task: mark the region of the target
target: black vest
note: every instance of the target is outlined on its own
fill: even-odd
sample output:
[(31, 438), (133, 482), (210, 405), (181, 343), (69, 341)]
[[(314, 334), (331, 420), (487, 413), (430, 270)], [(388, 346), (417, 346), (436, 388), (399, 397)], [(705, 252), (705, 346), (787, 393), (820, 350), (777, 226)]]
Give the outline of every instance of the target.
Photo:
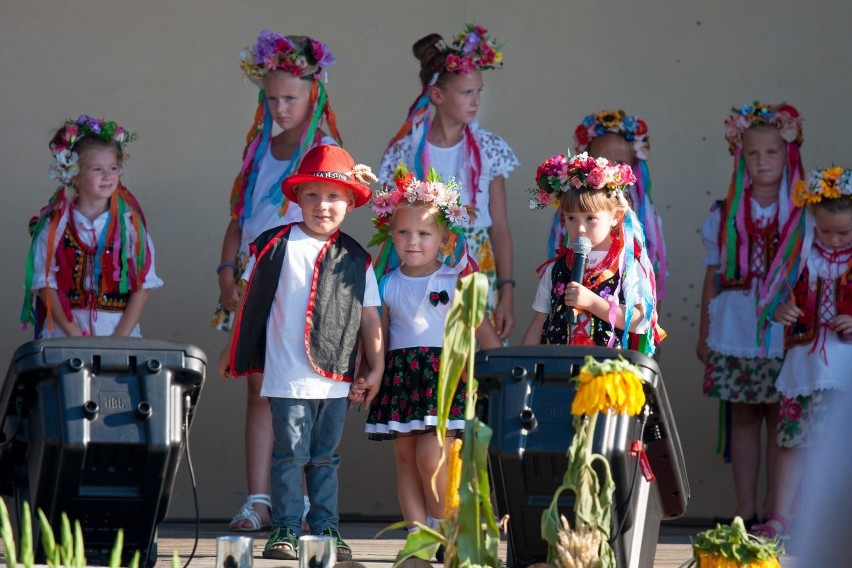
[[(332, 379), (350, 382), (354, 379), (356, 358), (358, 353), (361, 311), (366, 284), (366, 272), (371, 262), (370, 255), (351, 237), (338, 231), (321, 250), (315, 264), (306, 318), (304, 347), (310, 364), (318, 374)], [(267, 323), (279, 281), (292, 224), (264, 231), (251, 245), (252, 253), (257, 260), (245, 292), (245, 301), (235, 320), (234, 341), (231, 352), (231, 369), (235, 377), (263, 371), (267, 346)], [(303, 346), (285, 346), (290, 349)]]

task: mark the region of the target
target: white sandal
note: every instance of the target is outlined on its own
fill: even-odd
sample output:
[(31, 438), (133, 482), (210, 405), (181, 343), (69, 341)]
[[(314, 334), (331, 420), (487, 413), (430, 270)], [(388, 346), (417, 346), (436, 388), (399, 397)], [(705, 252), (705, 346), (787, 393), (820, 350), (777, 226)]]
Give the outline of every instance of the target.
[[(254, 503), (266, 506), (271, 511), (271, 503), (270, 496), (266, 494), (250, 494), (238, 513), (232, 518), (229, 524), (229, 530), (237, 532), (254, 532), (269, 529), (271, 526), (271, 519), (266, 525), (262, 524), (261, 518), (253, 508)], [(243, 521), (249, 521), (250, 527), (239, 526), (235, 527), (234, 525)]]

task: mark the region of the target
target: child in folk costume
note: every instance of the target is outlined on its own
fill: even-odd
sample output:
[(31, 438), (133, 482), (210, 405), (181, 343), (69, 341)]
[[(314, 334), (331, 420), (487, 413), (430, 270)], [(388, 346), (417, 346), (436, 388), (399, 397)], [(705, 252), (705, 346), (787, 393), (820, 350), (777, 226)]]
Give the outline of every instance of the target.
[(780, 446), (776, 497), (764, 524), (755, 526), (752, 531), (764, 537), (784, 536), (790, 533), (790, 520), (804, 464), (802, 449), (819, 444), (829, 411), (849, 388), (850, 368), (852, 364), (852, 170), (835, 167), (810, 172), (806, 181), (799, 180), (794, 188), (793, 203), (801, 208), (785, 227), (779, 254), (770, 269), (759, 303), (761, 328), (771, 337), (770, 318), (784, 325), (785, 358), (775, 386), (782, 396), (776, 443)]
[(163, 285), (154, 268), (154, 249), (142, 211), (136, 199), (120, 181), (126, 156), (124, 146), (136, 136), (114, 122), (82, 115), (76, 119), (64, 122), (49, 143), (54, 159), (50, 177), (61, 183), (48, 204), (31, 222), (32, 239), (26, 264), (25, 299), (21, 318), (23, 322), (36, 324), (36, 337), (52, 337), (92, 335), (141, 336), (139, 322), (151, 290)]
[(488, 277), (491, 288), (486, 309), (499, 336), (505, 340), (514, 326), (513, 291), (515, 284), (513, 273), (513, 244), (508, 220), (505, 181), (509, 174), (518, 164), (515, 154), (502, 138), (481, 128), (476, 121), (483, 84), (481, 71), (501, 66), (503, 57), (484, 27), (469, 24), (447, 45), (439, 34), (431, 34), (417, 41), (413, 47), (414, 56), (420, 61), (421, 93), (410, 108), (408, 118), (397, 134), (391, 139), (383, 157), (378, 177), (382, 183), (390, 185), (396, 165), (402, 161), (421, 180), (433, 166), (445, 181), (455, 177), (462, 187), (462, 202), (472, 204), (480, 213), (463, 228), (468, 244), (481, 272)]
[(361, 379), (369, 386), (360, 392), (367, 403), (373, 398), (383, 372), (381, 325), (377, 309), (379, 302), (378, 288), (369, 253), (339, 228), (348, 212), (367, 203), (372, 195), (367, 183), (376, 179), (368, 167), (355, 164), (350, 155), (338, 146), (320, 145), (307, 152), (296, 174), (287, 177), (281, 187), (287, 198), (301, 205), (304, 220), (265, 231), (252, 243), (252, 255), (243, 278), (248, 281), (228, 341), (219, 358), (219, 370), (222, 377), (263, 374), (261, 396), (266, 397), (271, 410), (275, 440), (272, 456), (272, 532), (262, 553), (265, 559), (297, 559), (304, 505), (301, 482), (304, 469), (310, 506), (306, 519), (312, 534), (331, 536), (336, 542), (338, 560), (351, 560), (351, 550), (338, 533), (338, 445), (342, 436), (351, 385), (356, 378), (356, 359), (361, 345), (364, 353)]
[[(704, 262), (707, 267), (703, 285), (701, 316), (697, 355), (706, 366), (704, 394), (721, 399), (723, 411), (730, 408), (730, 452), (733, 468), (737, 505), (734, 514), (746, 519), (747, 525), (756, 523), (757, 512), (757, 483), (761, 458), (761, 432), (764, 421), (768, 432), (776, 432), (780, 397), (775, 388), (775, 381), (781, 366), (783, 354), (780, 325), (775, 324), (771, 341), (762, 352), (754, 339), (757, 327), (756, 307), (760, 289), (777, 249), (779, 233), (794, 209), (790, 197), (791, 189), (801, 177), (800, 147), (802, 140), (801, 120), (796, 109), (788, 104), (775, 105), (756, 103), (736, 108), (726, 120), (726, 138), (734, 160), (734, 170), (726, 199), (715, 204), (700, 232), (707, 251)], [(764, 510), (774, 501), (777, 445), (770, 435), (766, 453), (767, 491)], [(724, 413), (719, 430), (724, 428)]]
[[(283, 195), (281, 185), (284, 179), (296, 170), (307, 151), (319, 144), (340, 144), (340, 138), (323, 79), (323, 72), (336, 62), (327, 46), (316, 39), (304, 36), (283, 36), (263, 29), (254, 45), (243, 53), (240, 66), (247, 79), (260, 88), (254, 121), (248, 133), (242, 166), (234, 182), (230, 200), (230, 219), (223, 241), (220, 264), (217, 268), (220, 291), (220, 301), (212, 325), (227, 332), (230, 327), (232, 315), (242, 295), (241, 277), (249, 256), (249, 246), (264, 230), (302, 220), (301, 208)], [(247, 500), (231, 521), (229, 528), (236, 531), (255, 531), (268, 527), (270, 522), (269, 467), (273, 436), (269, 405), (259, 394), (262, 378), (260, 374), (253, 374), (247, 379), (248, 393), (246, 401), (246, 471), (248, 490)], [(324, 120), (331, 135), (320, 129)], [(274, 134), (275, 125), (281, 130)]]
[[(391, 240), (401, 264), (381, 278), (382, 306), (381, 317), (387, 349), (384, 375), (377, 395), (370, 407), (366, 428), (369, 438), (375, 440), (394, 439), (397, 470), (397, 493), (404, 518), (411, 524), (409, 530), (416, 531), (414, 521), (436, 527), (443, 516), (446, 476), (446, 461), (438, 480), (437, 499), (430, 486), (441, 456), (441, 449), (435, 434), (439, 369), (443, 340), (444, 324), (460, 277), (476, 269), (465, 251), (452, 267), (438, 259), (455, 247), (454, 242), (475, 212), (460, 203), (460, 188), (455, 182), (443, 183), (433, 168), (426, 180), (417, 180), (401, 163), (394, 174), (395, 190), (377, 194), (372, 202), (378, 234), (374, 242)], [(465, 384), (460, 382), (456, 391), (447, 426), (450, 436), (464, 427)], [(501, 342), (486, 317), (475, 334), (483, 348), (502, 347)]]
[[(637, 181), (626, 188), (630, 203), (642, 225), (647, 251), (655, 270), (658, 300), (662, 300), (667, 266), (665, 245), (662, 229), (662, 219), (657, 213), (651, 198), (651, 182), (647, 161), (650, 150), (650, 142), (646, 123), (637, 117), (628, 115), (622, 110), (604, 110), (587, 115), (577, 127), (574, 134), (576, 153), (586, 152), (592, 156), (603, 157), (613, 163), (631, 165)], [(566, 240), (567, 235), (561, 212), (557, 211), (554, 216), (548, 247), (549, 257), (555, 256), (557, 248), (570, 245)]]
[[(559, 208), (563, 215), (568, 236), (574, 243), (580, 236), (590, 240), (591, 248), (581, 284), (573, 281), (573, 250), (560, 248), (557, 255), (539, 268), (540, 280), (533, 305), (534, 316), (523, 338), (523, 345), (548, 344), (596, 345), (634, 349), (651, 356), (663, 335), (657, 325), (655, 278), (644, 244), (641, 226), (624, 195), (624, 189), (636, 181), (631, 166), (611, 164), (604, 158), (595, 158), (583, 153), (569, 158), (564, 155), (553, 156), (539, 166), (530, 207), (537, 210), (551, 204)], [(570, 323), (569, 310), (575, 310), (576, 323)]]

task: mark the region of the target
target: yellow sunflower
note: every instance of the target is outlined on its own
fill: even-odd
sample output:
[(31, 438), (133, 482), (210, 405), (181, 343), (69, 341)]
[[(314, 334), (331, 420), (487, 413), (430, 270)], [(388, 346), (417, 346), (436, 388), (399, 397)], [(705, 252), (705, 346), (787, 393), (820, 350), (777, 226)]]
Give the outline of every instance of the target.
[(600, 412), (605, 413), (611, 410), (617, 414), (638, 415), (646, 402), (640, 370), (621, 357), (617, 360), (607, 360), (600, 363), (588, 355), (577, 379), (576, 391), (570, 412), (576, 416), (591, 416)]

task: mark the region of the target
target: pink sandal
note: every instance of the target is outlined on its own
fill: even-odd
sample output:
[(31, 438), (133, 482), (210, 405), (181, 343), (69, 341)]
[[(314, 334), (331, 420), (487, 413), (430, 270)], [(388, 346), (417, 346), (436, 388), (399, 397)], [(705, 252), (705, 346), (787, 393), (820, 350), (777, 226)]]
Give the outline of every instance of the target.
[(763, 523), (754, 525), (749, 532), (753, 535), (761, 538), (768, 539), (777, 538), (781, 540), (785, 540), (789, 537), (790, 529), (790, 520), (782, 515), (774, 514), (769, 514)]

